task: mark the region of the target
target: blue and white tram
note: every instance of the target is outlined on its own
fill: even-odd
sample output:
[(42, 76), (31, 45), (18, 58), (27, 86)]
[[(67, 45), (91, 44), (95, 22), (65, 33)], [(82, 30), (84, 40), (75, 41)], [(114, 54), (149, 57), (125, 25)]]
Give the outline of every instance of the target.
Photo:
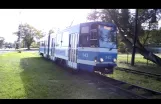
[(59, 32), (55, 34), (52, 34), (41, 39), (39, 51), (41, 55), (52, 60), (60, 63), (74, 69), (75, 70), (85, 70), (90, 72), (97, 71), (108, 74), (112, 74), (114, 68), (117, 64), (116, 65), (117, 57), (117, 29), (115, 25), (111, 23), (101, 22), (89, 22), (85, 23), (82, 23), (71, 27)]

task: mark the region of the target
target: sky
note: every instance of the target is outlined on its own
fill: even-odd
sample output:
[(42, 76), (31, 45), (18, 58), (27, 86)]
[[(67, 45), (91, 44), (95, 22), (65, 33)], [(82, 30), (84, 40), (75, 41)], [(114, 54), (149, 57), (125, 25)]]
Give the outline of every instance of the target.
[[(92, 9), (0, 9), (0, 15), (1, 13), (0, 20), (0, 37), (4, 37), (5, 38), (5, 42), (15, 42), (13, 41), (17, 40), (17, 36), (13, 35), (13, 31), (14, 32), (18, 31), (18, 25), (21, 23), (27, 23), (31, 25), (37, 29), (41, 30), (44, 32), (49, 33), (47, 32), (51, 29), (58, 28), (62, 29), (70, 25), (73, 20), (73, 24), (72, 25), (78, 24), (83, 22), (87, 22), (87, 20), (86, 18), (89, 12), (90, 14), (91, 10)], [(161, 25), (161, 21), (159, 21), (159, 28)], [(135, 10), (131, 10), (131, 12), (135, 12)]]
[(5, 38), (5, 42), (14, 42), (17, 38), (17, 36), (13, 35), (13, 31), (14, 32), (18, 31), (18, 25), (21, 23), (27, 23), (31, 25), (37, 29), (42, 30), (42, 31), (47, 33), (50, 29), (58, 28), (62, 29), (70, 25), (73, 20), (73, 24), (72, 25), (78, 24), (84, 22), (88, 21), (87, 20), (86, 18), (91, 9), (0, 9), (0, 15), (1, 13), (0, 20), (0, 36)]

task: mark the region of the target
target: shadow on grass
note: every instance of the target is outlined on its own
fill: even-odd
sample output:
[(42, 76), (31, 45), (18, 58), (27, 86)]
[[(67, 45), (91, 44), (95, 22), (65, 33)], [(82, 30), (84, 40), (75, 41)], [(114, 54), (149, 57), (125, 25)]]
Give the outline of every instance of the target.
[[(76, 88), (73, 84), (77, 84), (78, 80), (80, 81), (84, 79), (85, 78), (81, 79), (80, 75), (82, 76), (82, 74), (80, 74), (71, 73), (71, 71), (66, 69), (67, 68), (61, 68), (50, 61), (42, 58), (43, 57), (32, 57), (28, 58), (22, 58), (20, 61), (20, 65), (23, 70), (20, 74), (21, 79), (25, 90), (26, 98), (65, 98), (70, 95), (71, 88), (73, 92), (71, 93), (75, 93), (77, 89)], [(84, 74), (83, 76), (85, 77)], [(75, 87), (70, 87), (73, 86)], [(69, 88), (70, 90), (68, 90)]]
[(44, 58), (38, 57), (32, 57), (30, 58), (24, 58), (20, 60), (20, 65), (23, 70), (24, 71), (20, 73), (20, 76), (23, 83), (25, 89), (25, 93), (27, 98), (49, 98), (51, 97), (50, 94), (52, 95), (51, 92), (54, 93), (54, 90), (52, 90), (58, 81), (62, 80), (66, 80), (70, 79), (65, 75), (68, 74), (65, 70), (57, 70), (60, 69), (60, 68), (56, 66), (51, 62), (43, 59)]

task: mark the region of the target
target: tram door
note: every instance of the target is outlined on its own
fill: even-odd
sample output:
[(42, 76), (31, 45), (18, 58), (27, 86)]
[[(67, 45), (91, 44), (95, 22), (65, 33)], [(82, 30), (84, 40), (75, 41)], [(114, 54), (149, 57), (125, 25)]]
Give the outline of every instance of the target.
[(77, 48), (78, 38), (78, 34), (75, 33), (73, 34), (68, 35), (70, 36), (69, 45), (69, 53), (68, 62), (68, 66), (74, 69), (77, 69)]

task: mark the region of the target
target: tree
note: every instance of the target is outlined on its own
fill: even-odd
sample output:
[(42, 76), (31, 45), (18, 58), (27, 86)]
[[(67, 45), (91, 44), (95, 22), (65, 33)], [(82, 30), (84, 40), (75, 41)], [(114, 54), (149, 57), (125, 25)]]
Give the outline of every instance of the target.
[(50, 34), (54, 33), (54, 30), (50, 29), (49, 31), (49, 35)]
[[(128, 11), (130, 10), (126, 9), (102, 9), (104, 10), (99, 10), (97, 13), (100, 17), (102, 21), (111, 22), (117, 25), (118, 31), (122, 40), (126, 45), (129, 49), (130, 48), (133, 46), (133, 40), (134, 35), (135, 15)], [(138, 22), (137, 27), (138, 25), (138, 36), (140, 36), (144, 34), (145, 27), (147, 27), (147, 24), (151, 23), (151, 27), (154, 29), (158, 28), (157, 27), (157, 23), (154, 23), (154, 21), (155, 19), (160, 20), (161, 18), (160, 19), (161, 10), (159, 9), (139, 9), (138, 16)], [(157, 65), (161, 66), (161, 58), (160, 58), (151, 52), (146, 49), (140, 41), (138, 37), (137, 36), (136, 43), (136, 47), (137, 52), (144, 56), (144, 58), (145, 58), (157, 64)], [(89, 14), (88, 18), (93, 16), (93, 14)], [(125, 34), (127, 34), (127, 37), (125, 37)]]
[(1, 49), (4, 43), (4, 40), (6, 40), (2, 37), (0, 37), (0, 47)]
[(92, 11), (87, 17), (88, 21), (89, 20), (97, 21), (99, 19), (100, 15), (99, 11), (96, 10), (98, 9), (96, 9), (92, 10)]
[(125, 49), (126, 49), (125, 45), (122, 41), (121, 43), (120, 41), (118, 49), (120, 51), (118, 52), (125, 53)]
[(145, 46), (149, 45), (148, 44), (152, 45), (156, 45), (161, 43), (161, 28), (158, 30), (145, 30), (144, 34), (139, 37), (141, 43)]
[(151, 32), (151, 36), (152, 36), (148, 41), (150, 42), (148, 43), (155, 44), (160, 44), (161, 42), (161, 28), (158, 30), (154, 30)]
[(35, 40), (36, 39), (41, 39), (39, 38), (43, 37), (43, 35), (41, 31), (39, 30), (38, 30), (32, 26), (28, 24), (22, 24), (18, 26), (20, 27), (19, 28), (18, 32), (13, 33), (16, 34), (18, 37), (17, 42), (20, 42), (21, 37), (22, 38), (26, 45), (29, 50), (31, 45)]

